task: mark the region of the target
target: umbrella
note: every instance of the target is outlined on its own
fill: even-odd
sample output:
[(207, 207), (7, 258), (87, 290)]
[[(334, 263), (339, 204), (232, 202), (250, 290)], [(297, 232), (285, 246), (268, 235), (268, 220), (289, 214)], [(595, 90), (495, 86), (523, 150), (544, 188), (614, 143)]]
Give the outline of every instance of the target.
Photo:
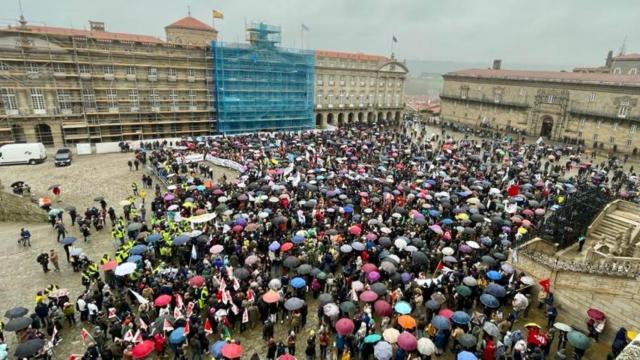
[(427, 301), (426, 306), (428, 309), (435, 310), (439, 309), (441, 305), (440, 304), (438, 301), (432, 299)]
[(183, 342), (186, 338), (184, 334), (184, 327), (180, 327), (178, 328), (173, 330), (169, 336), (169, 342), (172, 344), (179, 344)]
[(371, 285), (371, 290), (373, 291), (380, 296), (386, 294), (387, 290), (387, 288), (385, 284), (380, 282), (377, 282)]
[(293, 297), (286, 300), (284, 306), (286, 310), (292, 311), (297, 310), (303, 307), (305, 301), (301, 299), (296, 297)]
[(394, 309), (395, 311), (400, 314), (407, 314), (411, 313), (412, 309), (410, 304), (404, 301), (399, 301), (395, 304)]
[(392, 356), (392, 345), (385, 341), (380, 341), (375, 345), (374, 350), (374, 356), (376, 360), (389, 360)]
[(534, 279), (528, 276), (525, 276), (521, 278), (520, 281), (521, 282), (525, 285), (533, 285), (535, 283)]
[(404, 331), (398, 337), (397, 342), (398, 346), (404, 350), (411, 352), (412, 351), (416, 350), (417, 346), (417, 340), (414, 335), (408, 332)]
[(336, 322), (335, 327), (337, 333), (343, 335), (345, 335), (353, 333), (355, 325), (354, 324), (352, 320), (348, 318), (341, 318)]
[(126, 260), (126, 262), (131, 263), (137, 263), (141, 261), (142, 259), (143, 258), (139, 255), (130, 255)]
[(336, 317), (339, 315), (340, 311), (339, 307), (336, 304), (332, 303), (328, 303), (323, 306), (323, 311), (326, 316), (332, 317)]
[(327, 293), (322, 293), (324, 294), (320, 294), (318, 298), (318, 302), (319, 302), (321, 306), (325, 305), (329, 303), (333, 302), (333, 297), (331, 294)]
[(29, 317), (16, 317), (18, 318), (13, 318), (6, 323), (3, 330), (8, 331), (19, 331), (28, 328), (32, 323), (32, 319)]
[(573, 330), (571, 326), (560, 322), (557, 322), (553, 324), (554, 327), (559, 330), (565, 332), (569, 332)]
[(67, 236), (65, 237), (64, 237), (61, 243), (64, 245), (68, 245), (74, 243), (77, 239), (75, 237), (71, 236)]
[(346, 313), (352, 313), (355, 309), (356, 307), (354, 303), (350, 301), (344, 301), (339, 305), (340, 310)]
[(191, 277), (188, 282), (188, 284), (192, 287), (198, 288), (203, 286), (205, 283), (205, 279), (204, 277), (200, 275), (196, 275), (196, 276)]
[(265, 303), (269, 303), (269, 304), (278, 302), (280, 300), (280, 296), (277, 292), (273, 290), (269, 290), (269, 291), (264, 294), (263, 294), (262, 298)]
[(250, 275), (250, 271), (245, 268), (238, 268), (233, 271), (234, 277), (241, 280), (247, 279)]
[(477, 280), (474, 278), (470, 276), (468, 276), (463, 278), (463, 284), (470, 287), (477, 286)]
[(381, 338), (382, 338), (380, 334), (368, 334), (364, 339), (364, 343), (369, 344), (375, 343), (381, 340)]
[(283, 265), (288, 268), (291, 269), (298, 267), (300, 265), (300, 261), (297, 257), (293, 256), (289, 256), (283, 261)]
[(413, 263), (419, 265), (428, 264), (429, 262), (427, 255), (425, 253), (418, 251), (411, 253), (411, 255)]
[(130, 262), (126, 262), (119, 265), (115, 268), (115, 275), (118, 276), (124, 276), (128, 275), (132, 273), (136, 270), (138, 264)]
[(281, 288), (282, 286), (281, 280), (279, 279), (273, 279), (269, 281), (268, 287), (271, 289), (277, 290)]
[(471, 334), (467, 333), (464, 334), (458, 338), (458, 342), (465, 348), (471, 348), (476, 346), (477, 344), (477, 340), (475, 336)]
[(449, 320), (445, 317), (443, 316), (438, 315), (434, 316), (431, 322), (431, 323), (436, 329), (441, 330), (446, 330), (450, 328), (450, 324)]
[(500, 335), (500, 331), (498, 327), (493, 323), (489, 321), (486, 321), (483, 325), (483, 329), (488, 335), (493, 336), (498, 336)]
[(221, 353), (222, 348), (229, 343), (223, 340), (219, 340), (212, 344), (210, 348), (210, 353), (216, 358), (220, 358), (222, 354)]
[(367, 302), (373, 302), (377, 300), (378, 299), (378, 295), (374, 292), (370, 290), (368, 290), (363, 292), (362, 292), (359, 297), (360, 301)]
[(502, 277), (502, 276), (498, 271), (492, 270), (490, 271), (488, 271), (486, 275), (487, 275), (487, 278), (491, 279), (489, 280), (494, 280), (496, 281), (501, 279)]
[(393, 328), (388, 328), (384, 330), (383, 335), (384, 340), (392, 344), (396, 343), (400, 333), (397, 329)]
[(140, 230), (142, 227), (142, 225), (143, 224), (135, 222), (137, 223), (130, 223), (132, 224), (128, 225), (127, 230), (131, 232)]
[(245, 264), (248, 265), (252, 265), (259, 262), (261, 260), (255, 255), (249, 255), (245, 260)]
[(457, 360), (476, 360), (478, 359), (476, 355), (470, 352), (466, 351), (463, 351), (457, 354)]
[(501, 266), (501, 270), (509, 274), (513, 274), (514, 270), (512, 266), (513, 265), (511, 265), (507, 263), (503, 263)]
[(272, 252), (273, 252), (277, 251), (280, 247), (280, 245), (277, 241), (273, 241), (269, 246), (269, 250)]
[(303, 278), (299, 277), (296, 277), (291, 280), (290, 285), (294, 288), (298, 289), (306, 286), (306, 282)]
[(45, 344), (45, 340), (38, 338), (34, 338), (18, 345), (14, 353), (16, 359), (30, 358), (37, 354), (44, 348)]
[(154, 234), (150, 234), (146, 239), (146, 241), (150, 243), (154, 243), (161, 239), (161, 235), (158, 233), (152, 233)]
[(487, 255), (481, 257), (481, 261), (488, 266), (492, 267), (496, 265), (497, 264), (496, 260), (492, 257)]
[(219, 254), (223, 252), (224, 250), (224, 249), (223, 245), (217, 244), (218, 245), (213, 245), (210, 249), (210, 253), (214, 254)]
[(499, 302), (496, 297), (490, 294), (485, 293), (480, 296), (480, 302), (484, 305), (490, 308), (497, 308), (500, 306)]
[(398, 317), (397, 321), (400, 326), (405, 329), (411, 329), (416, 328), (417, 324), (416, 320), (412, 317), (408, 315), (403, 315)]
[(471, 318), (470, 317), (466, 312), (462, 311), (456, 311), (452, 314), (451, 319), (452, 321), (457, 324), (464, 324), (462, 325), (469, 323)]
[(582, 333), (574, 330), (569, 332), (568, 331), (567, 338), (568, 342), (578, 349), (585, 350), (590, 346), (590, 341), (588, 337)]
[(172, 296), (167, 294), (165, 294), (158, 296), (154, 301), (154, 305), (159, 307), (163, 307), (167, 305), (171, 302), (172, 298)]
[(381, 277), (380, 273), (377, 271), (371, 271), (367, 273), (367, 280), (370, 282), (374, 282), (378, 281)]
[(353, 248), (349, 245), (347, 244), (345, 244), (340, 247), (340, 251), (343, 253), (348, 253), (352, 252)]
[(131, 247), (130, 254), (133, 255), (140, 255), (147, 251), (147, 246), (145, 245), (137, 245), (132, 248)]
[(5, 312), (4, 316), (10, 319), (19, 318), (26, 315), (30, 311), (26, 308), (22, 307), (15, 307), (10, 309)]
[(430, 338), (422, 338), (417, 341), (417, 349), (420, 354), (428, 356), (433, 355), (435, 352), (435, 345)]
[(366, 248), (364, 244), (360, 242), (355, 241), (351, 243), (351, 247), (355, 250), (358, 251), (362, 251)]
[(173, 244), (178, 246), (186, 244), (190, 239), (190, 236), (187, 234), (182, 234), (178, 236), (176, 236), (173, 240)]
[(468, 286), (463, 285), (459, 285), (455, 289), (457, 293), (464, 297), (469, 297), (467, 296), (471, 295), (472, 291)]
[(375, 264), (369, 263), (367, 263), (361, 266), (363, 267), (361, 268), (363, 272), (368, 273), (373, 271), (377, 271), (377, 267)]
[(587, 312), (588, 317), (591, 319), (598, 321), (600, 321), (606, 318), (606, 315), (601, 311), (597, 309), (593, 308), (589, 308)]
[(145, 340), (141, 343), (140, 343), (133, 347), (131, 351), (133, 357), (137, 359), (143, 358), (151, 354), (154, 350), (155, 349), (155, 345), (154, 341), (149, 340)]
[(228, 343), (221, 348), (221, 353), (225, 358), (232, 359), (240, 358), (242, 356), (243, 350), (241, 346), (237, 344), (229, 343)]
[(290, 354), (283, 354), (278, 357), (277, 360), (296, 360), (298, 359), (294, 356)]
[(296, 270), (296, 272), (300, 275), (306, 275), (310, 273), (311, 273), (312, 269), (313, 269), (311, 265), (309, 264), (301, 264)]
[(492, 295), (498, 298), (502, 298), (502, 297), (506, 296), (506, 289), (502, 286), (495, 283), (490, 283), (485, 289), (485, 293)]
[(377, 300), (374, 304), (374, 309), (375, 313), (381, 316), (389, 316), (392, 314), (392, 310), (391, 306), (387, 301), (383, 300)]

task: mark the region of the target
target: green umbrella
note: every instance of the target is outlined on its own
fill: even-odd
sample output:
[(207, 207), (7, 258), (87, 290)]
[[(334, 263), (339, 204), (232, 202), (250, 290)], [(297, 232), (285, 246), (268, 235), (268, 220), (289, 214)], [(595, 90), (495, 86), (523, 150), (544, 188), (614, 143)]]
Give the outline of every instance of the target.
[(470, 288), (464, 285), (460, 285), (456, 287), (456, 292), (462, 296), (465, 297), (469, 297), (467, 296), (471, 295), (472, 291)]
[(571, 331), (567, 334), (567, 338), (568, 342), (578, 349), (585, 350), (590, 346), (590, 340), (587, 336), (580, 332), (576, 331)]
[(316, 278), (322, 280), (326, 279), (326, 273), (322, 272), (319, 272), (316, 276)]
[(349, 301), (344, 301), (346, 302), (342, 302), (339, 307), (340, 307), (341, 310), (346, 313), (350, 313), (354, 311), (355, 309), (355, 305), (353, 302)]

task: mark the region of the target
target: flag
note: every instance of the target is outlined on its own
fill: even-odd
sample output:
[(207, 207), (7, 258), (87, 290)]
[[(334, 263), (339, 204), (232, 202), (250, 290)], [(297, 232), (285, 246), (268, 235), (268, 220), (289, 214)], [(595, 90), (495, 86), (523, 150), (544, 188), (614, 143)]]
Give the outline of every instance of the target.
[(142, 320), (144, 319), (139, 319), (140, 327), (142, 329), (147, 330), (148, 328), (147, 324)]
[(132, 342), (136, 343), (140, 343), (144, 341), (143, 340), (140, 330), (137, 330), (132, 339)]
[(193, 260), (197, 260), (198, 256), (197, 251), (195, 245), (192, 245), (191, 253), (191, 257)]
[(253, 301), (254, 299), (255, 294), (254, 293), (252, 289), (250, 287), (247, 291), (247, 300), (249, 301)]
[(187, 336), (190, 332), (190, 328), (188, 320), (186, 324), (184, 327), (184, 336)]
[(83, 342), (86, 342), (87, 338), (93, 339), (88, 331), (84, 328), (82, 328), (81, 333), (80, 335)]
[(306, 31), (309, 31), (310, 29), (303, 23), (301, 24), (302, 30)]
[(134, 338), (132, 330), (130, 329), (125, 333), (123, 341), (124, 340), (126, 342), (132, 342)]
[(224, 19), (224, 17), (223, 13), (217, 10), (213, 10), (212, 15), (214, 19)]
[(204, 324), (204, 330), (205, 334), (210, 335), (213, 333), (212, 326), (210, 321), (209, 318), (207, 318)]
[(188, 318), (192, 315), (195, 304), (194, 302), (190, 302), (187, 307), (186, 314)]
[(183, 318), (183, 315), (178, 307), (177, 306), (174, 310), (174, 314), (173, 314), (175, 319)]
[(163, 325), (163, 331), (170, 331), (174, 329), (174, 328), (171, 324), (167, 319), (165, 319)]
[(237, 315), (239, 312), (239, 311), (238, 307), (234, 304), (232, 302), (232, 306), (231, 309), (233, 313)]
[(550, 284), (551, 286), (550, 279), (548, 278), (544, 279), (539, 281), (539, 285), (543, 288), (546, 293), (549, 293), (550, 291)]
[(109, 319), (116, 318), (117, 318), (116, 312), (116, 308), (109, 308), (108, 311), (108, 317)]
[(236, 290), (237, 291), (240, 287), (240, 285), (237, 279), (235, 278), (234, 277), (234, 282), (233, 286), (234, 290)]
[(227, 297), (227, 291), (222, 291), (222, 302), (226, 305), (228, 303), (229, 299)]
[(248, 309), (246, 308), (245, 307), (242, 318), (242, 323), (246, 323), (249, 322), (249, 318)]
[(150, 302), (140, 294), (135, 291), (134, 291), (131, 289), (129, 289), (132, 294), (133, 294), (137, 301), (141, 304), (147, 304)]
[(392, 37), (392, 41), (395, 43), (399, 42), (398, 41), (396, 37), (395, 36), (394, 34)]
[(437, 266), (436, 269), (436, 271), (442, 270), (444, 267), (444, 263), (443, 265), (442, 261), (440, 261)]
[(184, 306), (183, 300), (181, 295), (180, 294), (176, 294), (175, 297), (176, 303), (176, 307), (179, 308), (183, 308)]

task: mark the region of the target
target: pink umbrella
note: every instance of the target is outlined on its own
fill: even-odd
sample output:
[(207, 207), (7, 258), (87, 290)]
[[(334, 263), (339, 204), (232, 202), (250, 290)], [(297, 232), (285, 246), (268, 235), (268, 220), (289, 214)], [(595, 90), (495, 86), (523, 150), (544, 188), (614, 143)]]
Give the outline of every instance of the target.
[(372, 283), (378, 281), (381, 277), (380, 273), (377, 271), (372, 271), (368, 273), (367, 274), (367, 278), (370, 283)]
[(362, 230), (359, 226), (355, 225), (349, 229), (350, 234), (357, 236), (359, 236), (361, 234)]
[(523, 214), (527, 216), (531, 216), (535, 213), (530, 209), (526, 209), (522, 211), (522, 215)]
[(163, 199), (166, 201), (170, 201), (175, 199), (175, 196), (172, 194), (169, 193), (165, 195)]
[(406, 351), (410, 352), (416, 350), (417, 346), (417, 341), (416, 337), (412, 334), (408, 332), (404, 331), (398, 336), (397, 343), (399, 347)]
[(358, 281), (353, 281), (351, 285), (351, 288), (357, 292), (360, 291), (364, 289), (364, 285), (362, 282)]
[(364, 302), (373, 302), (377, 300), (378, 299), (378, 295), (374, 292), (370, 290), (368, 290), (363, 292), (362, 292), (359, 297), (360, 300)]
[(243, 227), (240, 225), (235, 225), (232, 229), (234, 233), (239, 233), (243, 231)]
[(377, 239), (377, 235), (375, 233), (369, 232), (368, 234), (367, 232), (366, 239), (372, 241), (373, 241)]
[(436, 224), (437, 225), (431, 225), (430, 228), (433, 231), (438, 234), (443, 234), (443, 230), (440, 226)]
[(535, 215), (541, 216), (544, 215), (545, 211), (543, 208), (539, 208), (535, 210)]
[(337, 333), (342, 334), (340, 335), (345, 335), (353, 333), (355, 325), (354, 324), (352, 320), (348, 318), (342, 318), (337, 321), (335, 326)]
[(440, 309), (439, 315), (444, 317), (450, 320), (453, 315), (453, 311), (450, 309), (442, 309), (441, 311)]
[(362, 271), (366, 273), (369, 273), (373, 271), (377, 271), (377, 267), (375, 264), (369, 263), (367, 263), (362, 266)]
[(533, 224), (528, 220), (523, 220), (522, 223), (522, 225), (526, 227), (529, 227)]
[(387, 301), (383, 300), (378, 300), (374, 303), (374, 307), (375, 313), (381, 316), (390, 316), (392, 313), (392, 308), (390, 304)]
[(213, 245), (210, 249), (210, 253), (215, 254), (221, 254), (224, 249), (224, 247), (223, 246), (218, 244), (219, 245)]

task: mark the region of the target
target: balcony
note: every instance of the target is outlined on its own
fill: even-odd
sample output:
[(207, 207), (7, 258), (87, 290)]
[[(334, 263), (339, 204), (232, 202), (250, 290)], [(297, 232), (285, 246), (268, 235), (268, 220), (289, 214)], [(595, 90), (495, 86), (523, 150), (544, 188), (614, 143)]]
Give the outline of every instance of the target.
[(329, 86), (334, 86), (334, 81), (329, 81)]
[(318, 80), (317, 83), (318, 86), (322, 86), (323, 85), (323, 81), (322, 80)]
[(626, 120), (634, 122), (640, 122), (640, 116), (633, 116), (629, 114), (625, 116), (619, 116), (617, 112), (611, 112), (601, 111), (593, 109), (589, 109), (577, 106), (572, 106), (569, 110), (570, 113), (575, 115), (582, 116), (611, 119), (618, 120)]
[(194, 81), (195, 83), (195, 76), (187, 76), (187, 82), (193, 83)]
[(90, 73), (80, 73), (79, 76), (81, 80), (90, 80), (92, 78), (92, 74)]
[(65, 79), (67, 75), (66, 73), (62, 72), (54, 72), (53, 74), (54, 78), (59, 79)]
[(458, 101), (465, 101), (479, 103), (494, 105), (507, 106), (526, 108), (531, 106), (527, 102), (511, 101), (506, 100), (502, 99), (501, 101), (496, 102), (494, 98), (480, 97), (462, 96), (458, 94), (448, 94), (442, 93), (438, 96), (442, 99)]
[(115, 75), (111, 73), (105, 73), (104, 76), (104, 80), (107, 81), (113, 81), (115, 79)]
[(109, 107), (108, 110), (109, 113), (119, 113), (119, 107)]
[(19, 115), (19, 110), (15, 109), (8, 109), (4, 111), (7, 116), (14, 116)]
[(127, 74), (126, 76), (126, 80), (129, 81), (136, 81), (137, 77), (136, 74)]
[(167, 80), (169, 82), (176, 82), (177, 80), (177, 76), (175, 75), (168, 75)]
[(148, 75), (148, 81), (154, 82), (158, 80), (158, 79), (157, 75)]

